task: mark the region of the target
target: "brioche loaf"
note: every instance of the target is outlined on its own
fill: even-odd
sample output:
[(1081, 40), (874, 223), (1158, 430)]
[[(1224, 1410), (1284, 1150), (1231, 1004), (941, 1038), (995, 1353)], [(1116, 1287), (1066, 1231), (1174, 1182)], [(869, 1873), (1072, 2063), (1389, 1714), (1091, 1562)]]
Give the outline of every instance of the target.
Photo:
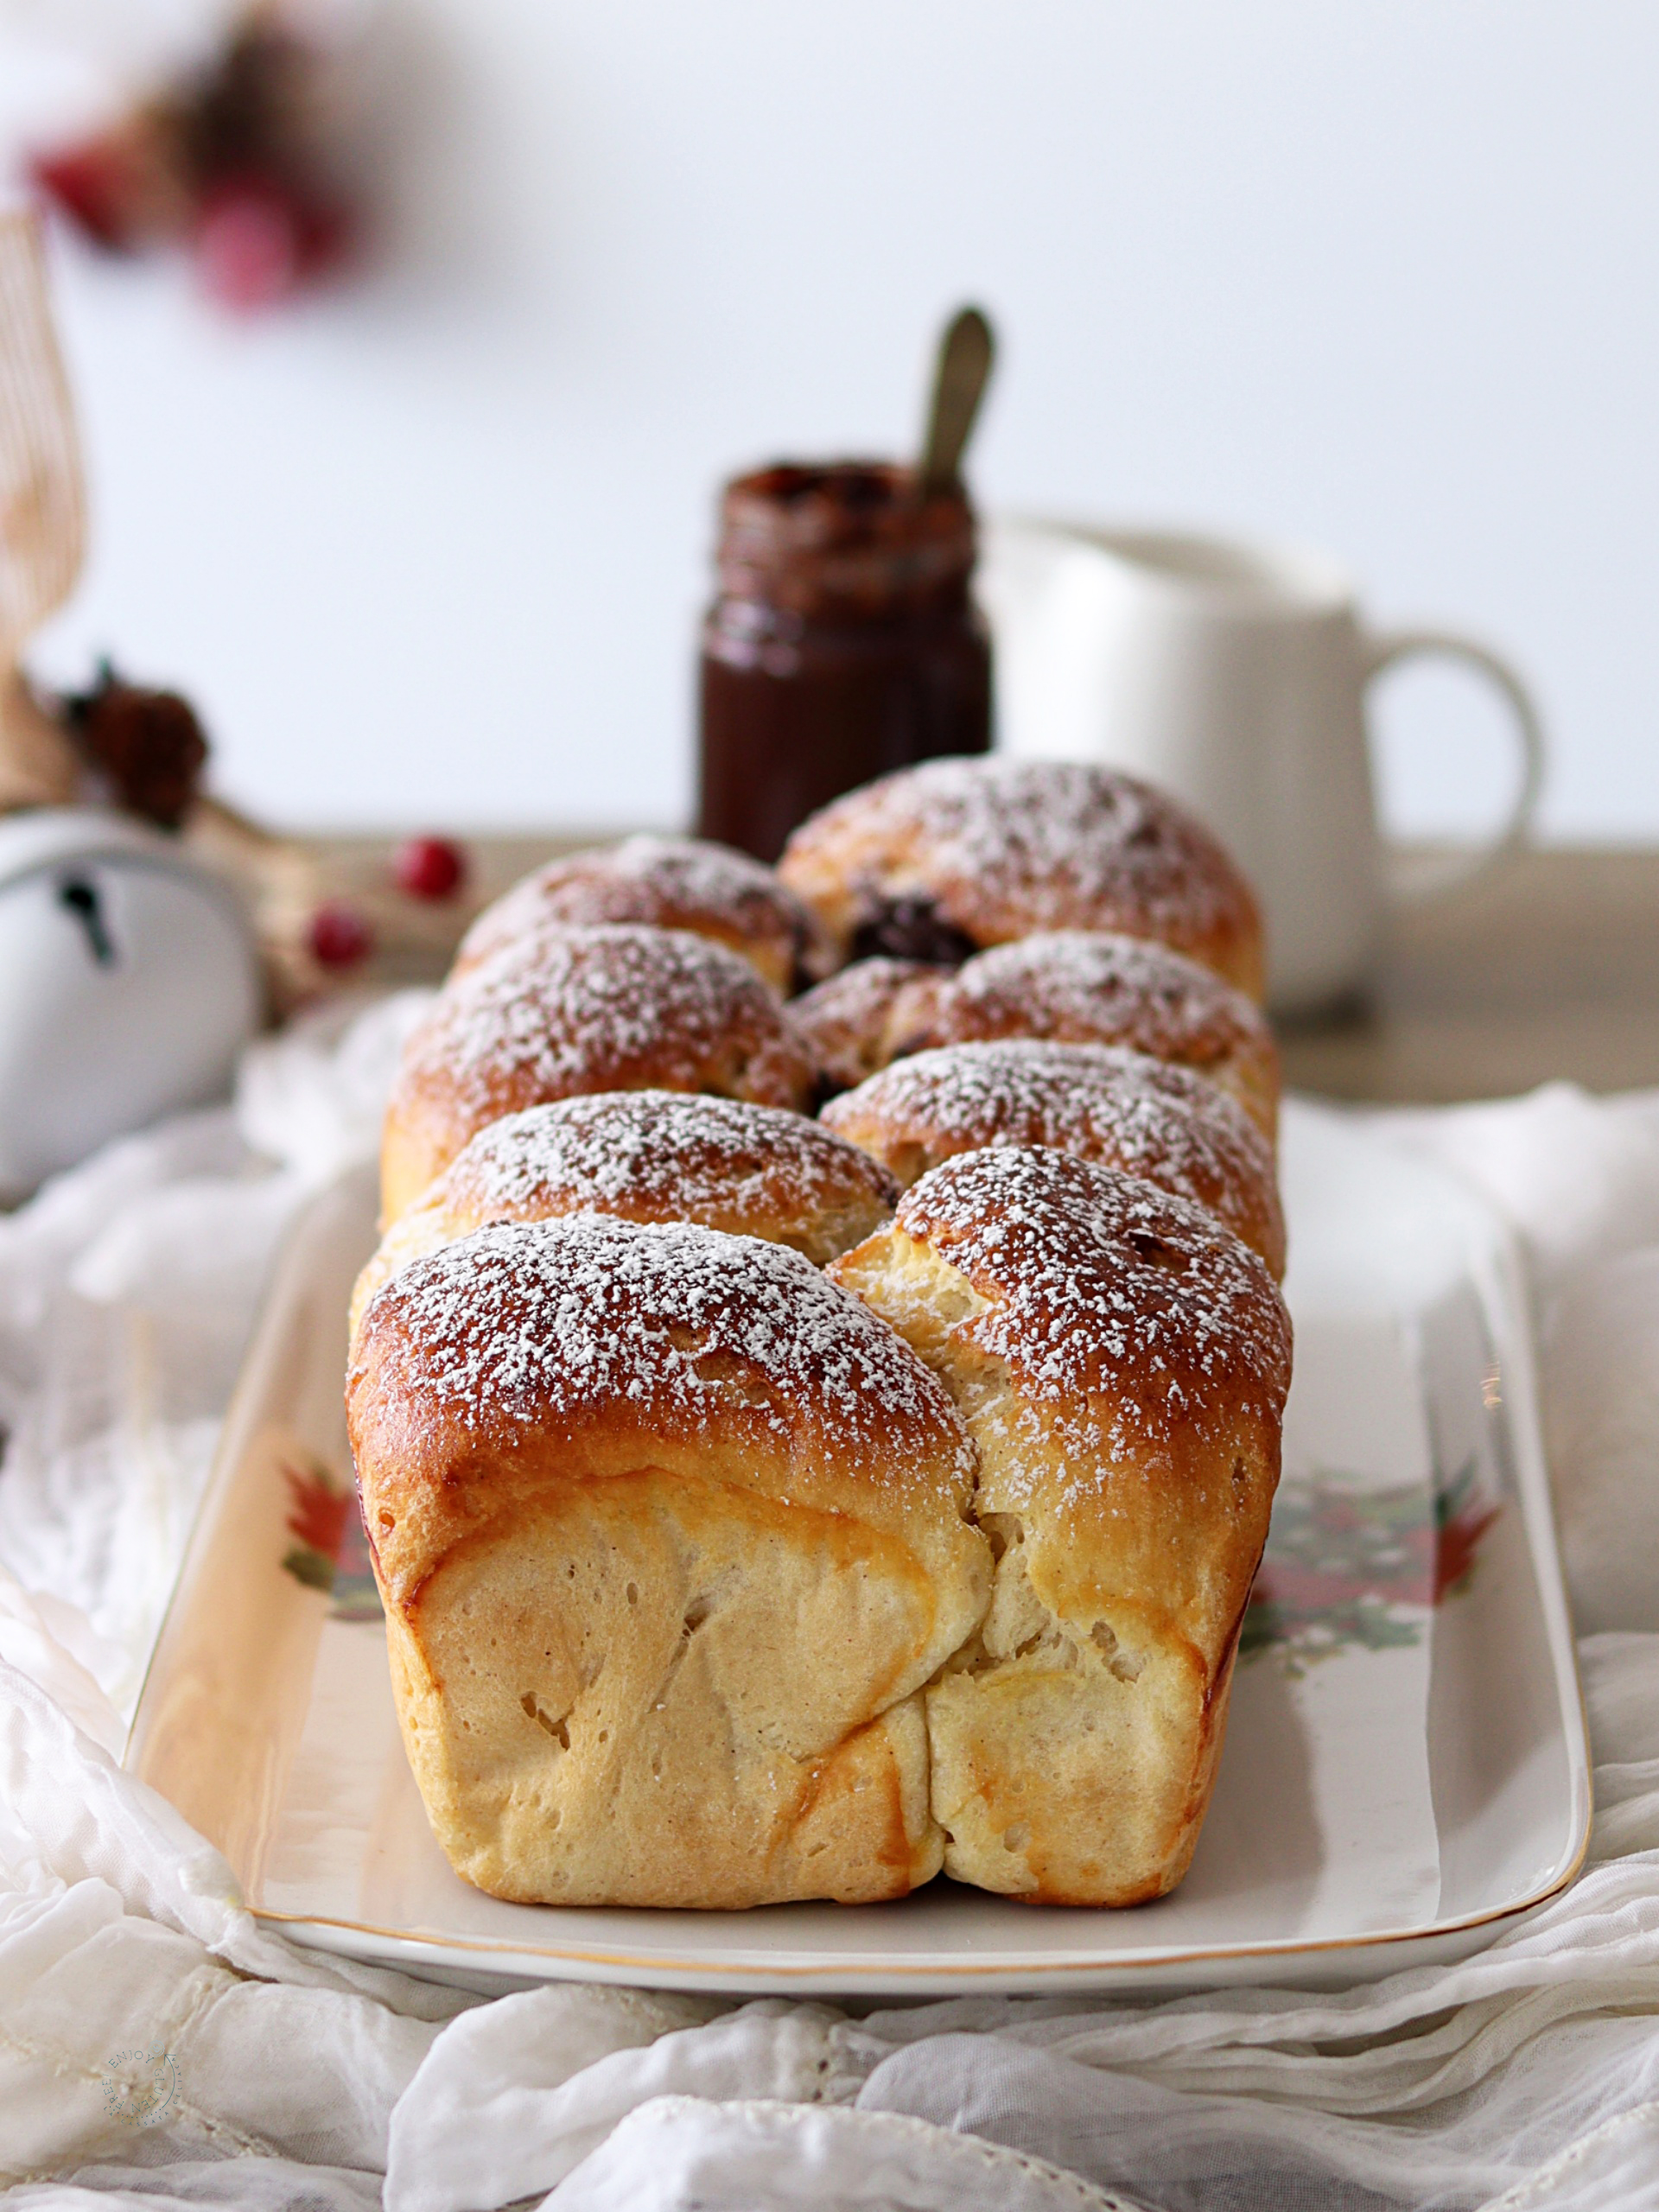
[(1279, 1065), (1262, 1014), (1261, 928), (1251, 893), (1216, 842), (1171, 800), (1109, 770), (991, 760), (930, 762), (839, 800), (796, 832), (779, 873), (696, 841), (640, 838), (552, 863), (481, 915), (399, 1068), (382, 1143), (383, 1241), (354, 1296), (346, 1408), (405, 1747), (436, 1839), (461, 1876), (501, 1898), (575, 1904), (735, 1908), (801, 1898), (896, 1898), (938, 1872), (1034, 1903), (1122, 1906), (1164, 1895), (1187, 1869), (1214, 1782), (1240, 1629), (1275, 1489), (1291, 1348), (1274, 1156)]

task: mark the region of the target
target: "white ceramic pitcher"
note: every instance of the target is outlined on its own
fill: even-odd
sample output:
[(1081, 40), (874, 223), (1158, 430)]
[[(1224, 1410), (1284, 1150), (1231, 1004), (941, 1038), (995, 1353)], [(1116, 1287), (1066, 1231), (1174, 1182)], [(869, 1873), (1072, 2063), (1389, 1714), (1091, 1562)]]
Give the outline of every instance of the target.
[(1257, 888), (1267, 920), (1270, 1004), (1282, 1013), (1313, 1012), (1363, 988), (1375, 960), (1388, 897), (1365, 726), (1365, 690), (1378, 671), (1414, 653), (1452, 655), (1491, 677), (1511, 706), (1522, 755), (1521, 784), (1507, 820), (1459, 881), (1524, 839), (1538, 800), (1544, 747), (1537, 713), (1521, 679), (1486, 647), (1452, 633), (1426, 630), (1376, 634), (1362, 622), (1349, 579), (1320, 556), (1195, 537), (1096, 531), (1054, 523), (993, 519), (985, 528), (978, 587), (993, 627), (998, 747), (1016, 754), (1099, 760), (1141, 774), (1183, 798), (1228, 843)]

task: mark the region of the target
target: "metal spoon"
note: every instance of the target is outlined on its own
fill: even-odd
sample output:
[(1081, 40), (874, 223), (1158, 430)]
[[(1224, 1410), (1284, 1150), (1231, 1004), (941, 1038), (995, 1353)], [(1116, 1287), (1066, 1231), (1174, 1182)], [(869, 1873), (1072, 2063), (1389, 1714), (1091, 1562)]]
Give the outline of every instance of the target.
[(938, 353), (934, 387), (918, 475), (918, 490), (924, 497), (958, 487), (960, 464), (991, 372), (995, 353), (994, 334), (987, 317), (977, 308), (965, 307), (957, 314), (944, 334)]

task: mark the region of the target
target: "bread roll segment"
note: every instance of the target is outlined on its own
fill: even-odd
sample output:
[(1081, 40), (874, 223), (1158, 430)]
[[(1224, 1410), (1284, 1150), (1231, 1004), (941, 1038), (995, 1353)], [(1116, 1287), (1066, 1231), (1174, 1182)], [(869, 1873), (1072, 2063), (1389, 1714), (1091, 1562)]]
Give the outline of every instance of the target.
[(798, 1113), (696, 1093), (640, 1090), (576, 1096), (505, 1117), (480, 1131), (416, 1204), (392, 1223), (354, 1289), (349, 1327), (354, 1339), (362, 1308), (385, 1281), (413, 1260), (494, 1222), (539, 1220), (590, 1211), (640, 1222), (684, 1221), (793, 1246), (820, 1266), (870, 1233), (893, 1209), (898, 1185), (871, 1154)]
[(1131, 776), (1096, 764), (990, 757), (938, 759), (893, 773), (832, 802), (795, 830), (778, 866), (780, 880), (816, 911), (843, 959), (880, 955), (956, 963), (979, 949), (1054, 930), (1111, 931), (1174, 946), (1259, 1000), (1264, 976), (1261, 918), (1251, 890), (1230, 855), (1195, 817), (1167, 794)]
[(1105, 1167), (1049, 1149), (962, 1154), (931, 1171), (906, 1194), (893, 1221), (830, 1269), (905, 1337), (948, 1385), (981, 1454), (976, 1513), (999, 1553), (992, 1601), (982, 1625), (926, 1694), (933, 1815), (946, 1833), (945, 1870), (979, 1886), (1048, 1903), (1124, 1905), (1165, 1894), (1186, 1871), (1214, 1779), (1241, 1620), (1268, 1532), (1290, 1367), (1289, 1318), (1262, 1262), (1200, 1207)]
[(904, 1185), (950, 1156), (989, 1146), (1051, 1147), (1120, 1169), (1207, 1207), (1262, 1256), (1276, 1280), (1285, 1272), (1285, 1228), (1272, 1150), (1232, 1097), (1188, 1069), (1122, 1047), (1012, 1039), (955, 1046), (902, 1058), (824, 1107), (823, 1123), (878, 1158)]
[(688, 932), (622, 925), (551, 929), (513, 942), (448, 983), (406, 1046), (388, 1108), (382, 1143), (383, 1221), (395, 1221), (480, 1128), (507, 1115), (564, 1096), (647, 1088), (716, 1094), (801, 1111), (811, 1103), (817, 1076), (807, 1049), (786, 1024), (780, 1005), (747, 962), (724, 947)]
[(388, 1632), (404, 1741), (435, 1834), (458, 1872), (495, 1896), (548, 1903), (734, 1907), (815, 1896), (864, 1900), (901, 1895), (938, 1869), (943, 1840), (930, 1815), (923, 1688), (982, 1618), (990, 1586), (989, 1547), (968, 1519), (975, 1454), (947, 1392), (892, 1330), (794, 1250), (692, 1225), (645, 1225), (591, 1216), (486, 1228), (411, 1264), (367, 1305), (347, 1385), (348, 1422)]
[(916, 960), (877, 957), (859, 960), (793, 1000), (787, 1009), (791, 1024), (813, 1053), (827, 1090), (850, 1090), (887, 1065), (895, 1055), (895, 1043), (913, 1031), (930, 1012), (934, 994), (952, 978), (950, 968)]
[(454, 972), (463, 974), (508, 945), (550, 926), (636, 924), (686, 931), (722, 944), (747, 958), (772, 989), (783, 995), (825, 970), (831, 957), (813, 914), (764, 865), (725, 846), (696, 839), (637, 834), (610, 846), (591, 848), (557, 858), (521, 880), (476, 918), (459, 948)]
[(1188, 1066), (1234, 1096), (1270, 1142), (1276, 1143), (1280, 1081), (1278, 1052), (1269, 1025), (1253, 1001), (1204, 966), (1166, 946), (1121, 934), (1068, 929), (1033, 935), (982, 953), (939, 982), (914, 984), (895, 999), (884, 1041), (887, 1060), (954, 1044), (1018, 1037), (1124, 1046), (1173, 1065)]

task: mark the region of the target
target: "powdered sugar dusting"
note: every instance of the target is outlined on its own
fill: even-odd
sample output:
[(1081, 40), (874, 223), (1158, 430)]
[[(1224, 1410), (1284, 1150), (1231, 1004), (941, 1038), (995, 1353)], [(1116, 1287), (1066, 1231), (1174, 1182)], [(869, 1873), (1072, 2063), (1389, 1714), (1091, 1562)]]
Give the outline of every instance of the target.
[(646, 1421), (696, 1437), (746, 1419), (760, 1422), (786, 1446), (831, 1436), (838, 1454), (879, 1459), (894, 1484), (937, 1482), (938, 1454), (946, 1454), (962, 1481), (971, 1479), (973, 1453), (944, 1389), (887, 1325), (791, 1249), (683, 1224), (645, 1226), (596, 1215), (488, 1227), (413, 1263), (378, 1292), (365, 1313), (359, 1363), (389, 1357), (411, 1397), (467, 1429), (505, 1443), (632, 1402)]
[(480, 1217), (524, 1218), (585, 1207), (645, 1220), (728, 1221), (770, 1215), (802, 1225), (849, 1205), (886, 1208), (897, 1198), (890, 1177), (874, 1160), (818, 1124), (795, 1113), (707, 1096), (646, 1090), (569, 1098), (505, 1118), (480, 1131), (448, 1173), (447, 1200)]
[(1071, 930), (1037, 934), (978, 954), (939, 988), (921, 1029), (927, 1043), (965, 1041), (969, 1038), (1019, 1035), (1123, 1044), (1160, 1058), (1201, 1065), (1223, 1058), (1240, 1049), (1272, 1053), (1272, 1040), (1263, 1016), (1251, 1001), (1201, 964), (1161, 944), (1121, 934)]
[(611, 868), (618, 876), (650, 882), (684, 902), (710, 910), (724, 906), (736, 912), (749, 901), (758, 901), (776, 913), (794, 916), (800, 912), (797, 900), (779, 885), (769, 868), (748, 855), (714, 842), (640, 834), (626, 838), (608, 851)]
[(712, 930), (728, 938), (770, 939), (795, 954), (804, 950), (814, 930), (810, 913), (764, 865), (739, 852), (706, 841), (638, 835), (609, 847), (594, 848), (553, 861), (516, 885), (476, 918), (462, 943), (460, 961), (472, 966), (519, 935), (551, 923), (580, 926), (628, 923)]
[(447, 986), (406, 1050), (398, 1086), (431, 1087), (480, 1122), (515, 1108), (573, 1094), (645, 1087), (721, 1091), (779, 1106), (804, 1105), (814, 1082), (810, 1055), (785, 1023), (780, 1007), (745, 959), (692, 934), (639, 925), (550, 930), (511, 944)]
[(1232, 1099), (1187, 1070), (1122, 1047), (1019, 1039), (958, 1045), (899, 1060), (823, 1109), (825, 1124), (874, 1152), (904, 1177), (950, 1155), (987, 1147), (1048, 1147), (1103, 1162), (1209, 1208), (1262, 1254), (1275, 1272), (1283, 1262), (1283, 1229), (1272, 1153), (1258, 1130)]
[(1167, 1448), (1183, 1431), (1219, 1441), (1242, 1422), (1279, 1422), (1291, 1376), (1289, 1317), (1262, 1262), (1198, 1205), (1111, 1169), (1052, 1150), (995, 1149), (959, 1155), (925, 1175), (901, 1200), (897, 1225), (964, 1274), (990, 1306), (957, 1328), (1010, 1368), (1022, 1395), (1017, 1421), (1032, 1442), (1049, 1433), (1079, 1457), (1073, 1478), (1080, 1484), (1101, 1478), (1102, 1464)]

